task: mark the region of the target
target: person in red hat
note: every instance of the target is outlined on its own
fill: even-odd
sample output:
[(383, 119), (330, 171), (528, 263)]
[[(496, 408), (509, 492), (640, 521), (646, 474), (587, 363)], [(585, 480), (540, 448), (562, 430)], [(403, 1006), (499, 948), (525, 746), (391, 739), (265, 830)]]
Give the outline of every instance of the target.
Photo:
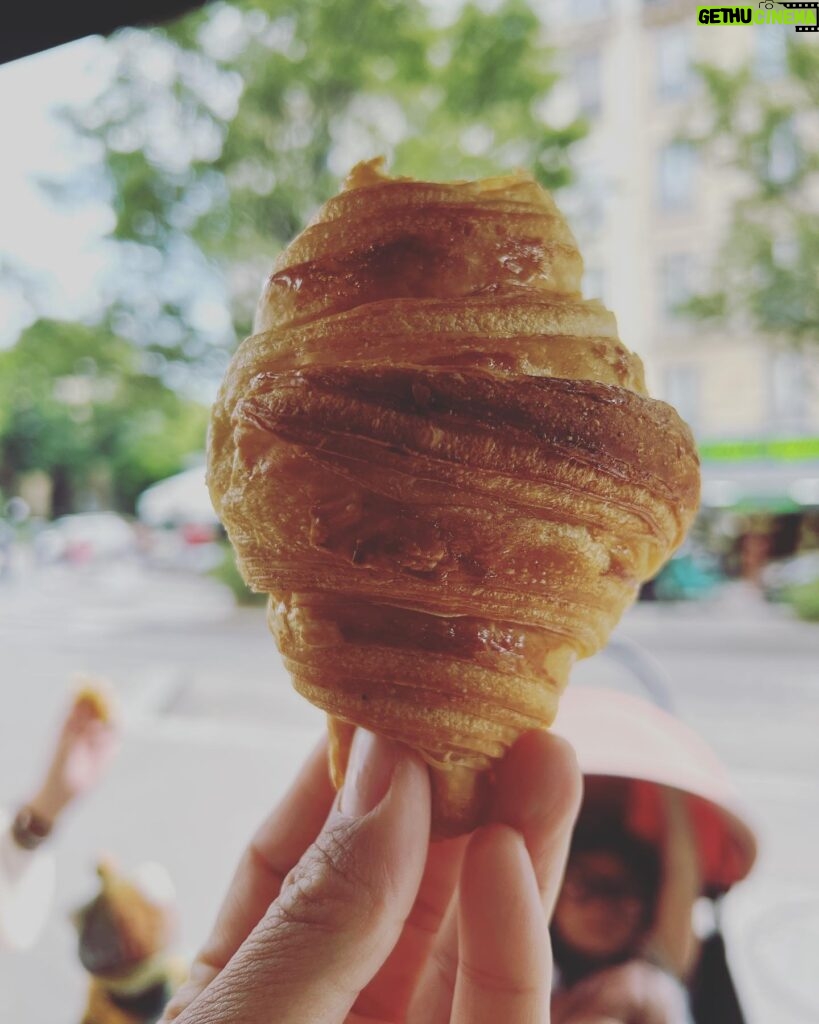
[[(731, 1024), (743, 1020), (728, 976), (723, 981), (732, 991), (701, 999), (703, 954), (692, 927), (692, 908), (699, 896), (717, 897), (750, 872), (757, 851), (753, 833), (741, 816), (727, 772), (704, 742), (681, 722), (647, 702), (620, 692), (579, 687), (565, 696), (555, 729), (573, 744), (584, 776), (585, 792), (551, 926), (555, 966), (552, 1006), (552, 1024), (615, 1024), (643, 1020), (658, 1024), (687, 1024), (705, 1019)], [(691, 986), (699, 993), (692, 1006), (687, 993)]]
[[(672, 818), (651, 800), (673, 786), (683, 795), (686, 818), (707, 824), (708, 845), (696, 848), (695, 865), (706, 888), (738, 879), (753, 860), (754, 840), (739, 818), (732, 818), (719, 782), (724, 773), (709, 777), (709, 750), (673, 718), (656, 719), (650, 706), (583, 695), (559, 720), (574, 743), (587, 780), (586, 806), (600, 774), (603, 789), (622, 777), (630, 796), (621, 806), (606, 793), (602, 805), (644, 849), (653, 849), (654, 864), (616, 876), (593, 862), (596, 873), (574, 881), (596, 895), (615, 895), (629, 919), (620, 936), (630, 960), (610, 948), (597, 952), (607, 964), (575, 981), (564, 970), (552, 1000), (553, 960), (548, 927), (563, 881), (581, 796), (581, 768), (569, 742), (550, 731), (534, 730), (521, 735), (497, 768), (494, 799), (485, 824), (470, 835), (430, 845), (431, 801), (429, 771), (417, 754), (388, 738), (357, 729), (343, 788), (336, 795), (328, 776), (326, 743), (319, 744), (285, 798), (261, 826), (241, 860), (214, 927), (194, 961), (188, 978), (165, 1009), (162, 1024), (257, 1024), (350, 1023), (363, 1020), (434, 1024), (678, 1024), (689, 1014), (683, 985), (649, 955), (649, 939), (659, 949), (683, 951), (690, 946), (692, 893), (702, 886), (688, 883), (675, 858), (686, 849), (673, 840), (656, 847)], [(718, 1024), (736, 1024), (726, 1015)]]

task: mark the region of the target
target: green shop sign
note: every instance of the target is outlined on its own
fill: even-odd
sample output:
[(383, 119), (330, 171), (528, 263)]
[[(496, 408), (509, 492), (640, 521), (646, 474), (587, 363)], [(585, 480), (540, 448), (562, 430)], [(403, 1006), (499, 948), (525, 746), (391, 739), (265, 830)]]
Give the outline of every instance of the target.
[(814, 460), (819, 461), (819, 437), (807, 438), (746, 440), (703, 442), (699, 444), (699, 452), (703, 462), (739, 462), (762, 461), (785, 463), (794, 463)]

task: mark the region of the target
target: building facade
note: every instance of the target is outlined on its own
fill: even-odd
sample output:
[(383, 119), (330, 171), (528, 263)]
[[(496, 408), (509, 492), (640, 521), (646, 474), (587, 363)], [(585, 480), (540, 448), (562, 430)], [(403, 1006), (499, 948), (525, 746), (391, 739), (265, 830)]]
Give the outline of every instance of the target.
[[(741, 184), (702, 152), (677, 140), (703, 88), (694, 69), (695, 62), (735, 66), (748, 61), (755, 75), (779, 89), (787, 76), (786, 39), (793, 27), (782, 25), (718, 26), (697, 24), (697, 4), (691, 0), (549, 0), (542, 11), (565, 72), (549, 113), (560, 118), (584, 114), (590, 123), (589, 135), (577, 148), (579, 178), (561, 200), (585, 256), (585, 295), (600, 298), (617, 314), (622, 340), (644, 358), (651, 392), (675, 405), (702, 442), (736, 444), (770, 438), (817, 437), (816, 463), (810, 472), (819, 479), (819, 324), (815, 349), (804, 354), (734, 330), (715, 331), (685, 317), (677, 308), (694, 292), (707, 289)], [(788, 161), (787, 145), (772, 158)]]

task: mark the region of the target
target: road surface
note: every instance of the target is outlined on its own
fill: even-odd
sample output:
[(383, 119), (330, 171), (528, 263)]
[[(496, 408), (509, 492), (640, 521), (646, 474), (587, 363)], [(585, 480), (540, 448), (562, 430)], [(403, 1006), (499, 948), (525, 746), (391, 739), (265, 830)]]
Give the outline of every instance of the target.
[[(69, 674), (81, 669), (110, 677), (121, 699), (126, 726), (122, 750), (106, 782), (65, 822), (55, 840), (59, 864), (58, 905), (35, 952), (0, 956), (0, 1020), (16, 1024), (72, 1024), (79, 1019), (85, 984), (67, 914), (93, 891), (95, 855), (108, 850), (126, 867), (156, 859), (170, 870), (179, 891), (181, 950), (190, 954), (205, 934), (244, 842), (286, 785), (300, 759), (323, 728), (322, 716), (292, 692), (259, 609), (236, 610), (228, 594), (206, 578), (150, 571), (134, 564), (111, 567), (52, 567), (0, 585), (0, 803), (12, 805), (30, 790), (66, 698)], [(707, 606), (640, 606), (627, 614), (618, 635), (640, 642), (665, 671), (677, 712), (711, 743), (728, 765), (757, 823), (762, 849), (754, 875), (726, 899), (725, 918), (731, 960), (751, 1024), (808, 1024), (819, 1020), (819, 875), (819, 627), (794, 622), (783, 608), (765, 606), (739, 588)], [(576, 680), (631, 685), (609, 661), (596, 659), (578, 668)]]

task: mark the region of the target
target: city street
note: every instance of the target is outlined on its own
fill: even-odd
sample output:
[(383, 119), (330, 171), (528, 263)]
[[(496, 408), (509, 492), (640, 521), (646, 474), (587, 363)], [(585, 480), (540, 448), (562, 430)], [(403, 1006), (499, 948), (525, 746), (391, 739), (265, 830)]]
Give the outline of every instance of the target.
[[(322, 715), (292, 692), (260, 609), (236, 609), (228, 592), (206, 578), (144, 570), (137, 563), (112, 567), (50, 567), (0, 584), (0, 804), (10, 806), (30, 793), (68, 694), (72, 672), (86, 671), (107, 676), (117, 689), (126, 728), (121, 751), (105, 783), (65, 821), (56, 839), (59, 872), (57, 905), (45, 935), (33, 953), (0, 956), (0, 1020), (14, 1024), (73, 1024), (78, 1020), (85, 987), (67, 914), (93, 891), (95, 858), (105, 850), (129, 868), (146, 859), (164, 863), (177, 883), (180, 910), (180, 950), (191, 955), (208, 928), (239, 853), (255, 825), (280, 796), (299, 761), (323, 727)], [(641, 644), (664, 672), (677, 713), (704, 736), (727, 763), (758, 827), (761, 853), (756, 870), (725, 902), (729, 952), (750, 1024), (809, 1024), (819, 1019), (819, 874), (819, 627), (794, 621), (783, 607), (765, 605), (742, 589), (730, 588), (712, 603), (696, 605), (643, 605), (630, 611), (616, 635)], [(620, 667), (600, 656), (578, 667), (574, 685), (605, 682), (634, 688)]]

